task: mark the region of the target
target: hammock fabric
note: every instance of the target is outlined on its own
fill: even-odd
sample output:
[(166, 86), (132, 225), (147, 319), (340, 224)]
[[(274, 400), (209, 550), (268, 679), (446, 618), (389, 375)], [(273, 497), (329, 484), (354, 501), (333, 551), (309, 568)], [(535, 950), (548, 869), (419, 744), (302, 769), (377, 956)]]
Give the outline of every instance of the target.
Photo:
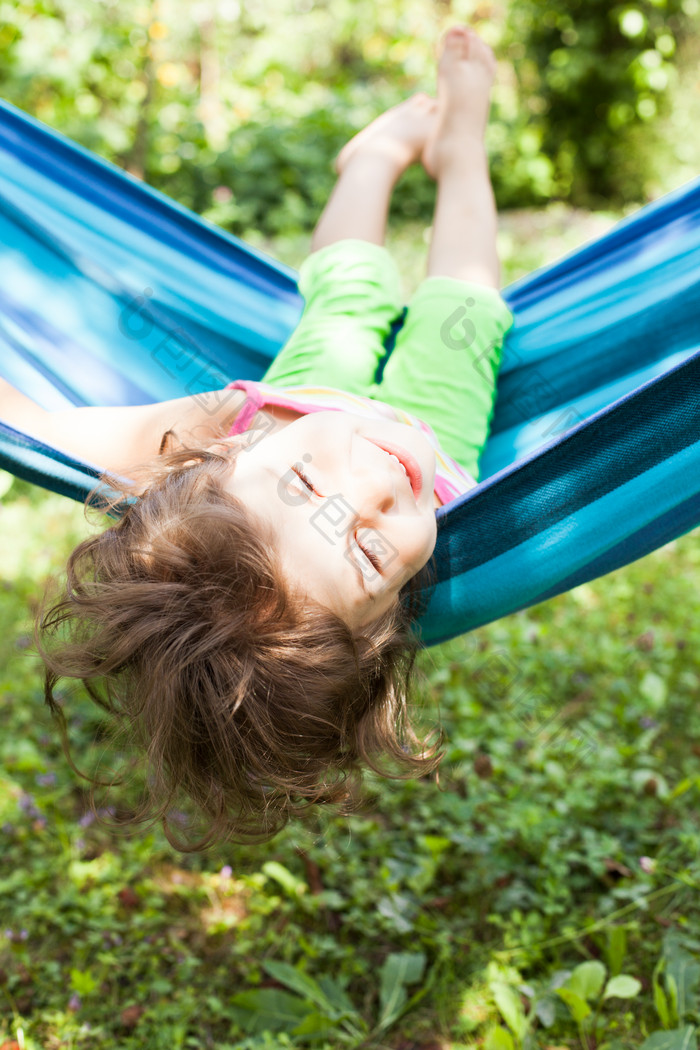
[[(470, 493), (438, 511), (437, 582), (419, 626), (427, 647), (549, 598), (643, 556), (700, 524), (700, 182), (698, 178), (622, 220), (609, 233), (504, 289), (503, 295), (516, 319), (506, 343), (491, 436), (481, 461), (481, 484)], [(142, 404), (217, 389), (233, 378), (260, 379), (298, 321), (303, 306), (294, 271), (230, 235), (11, 106), (0, 101), (0, 374), (49, 410), (75, 405)], [(84, 463), (0, 422), (0, 468), (81, 501), (95, 484), (100, 464)]]

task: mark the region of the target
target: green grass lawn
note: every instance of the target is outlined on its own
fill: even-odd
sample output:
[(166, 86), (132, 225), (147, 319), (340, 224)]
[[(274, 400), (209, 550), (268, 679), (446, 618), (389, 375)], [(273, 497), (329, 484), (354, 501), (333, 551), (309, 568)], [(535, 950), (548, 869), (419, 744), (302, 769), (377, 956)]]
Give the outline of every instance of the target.
[[(438, 782), (369, 779), (351, 817), (316, 816), (258, 847), (227, 846), (201, 856), (174, 853), (158, 830), (127, 833), (91, 818), (84, 785), (69, 767), (43, 704), (40, 674), (31, 650), (31, 611), (47, 574), (59, 571), (71, 547), (88, 529), (79, 506), (16, 481), (2, 497), (0, 520), (0, 1049), (174, 1050), (179, 1047), (254, 1050), (383, 1046), (399, 1050), (554, 1048), (695, 1048), (692, 1025), (700, 1022), (700, 678), (700, 550), (697, 530), (623, 570), (420, 655), (422, 720), (445, 727), (446, 751)], [(500, 227), (505, 283), (603, 231), (616, 216), (578, 214), (558, 205), (545, 212), (505, 214)], [(65, 695), (77, 763), (91, 768), (108, 749), (91, 702)], [(409, 295), (423, 273), (424, 230), (408, 226), (389, 234)], [(308, 245), (308, 237), (264, 247), (297, 267)], [(523, 696), (538, 716), (523, 718)]]

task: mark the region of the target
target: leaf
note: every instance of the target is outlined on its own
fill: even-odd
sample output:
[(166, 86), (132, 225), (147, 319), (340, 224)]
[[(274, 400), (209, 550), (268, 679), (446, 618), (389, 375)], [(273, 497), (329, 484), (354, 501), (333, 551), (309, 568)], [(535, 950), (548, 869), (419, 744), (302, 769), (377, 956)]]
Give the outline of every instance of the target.
[(432, 856), (436, 859), (440, 857), (445, 850), (449, 848), (451, 844), (451, 840), (442, 836), (428, 835), (424, 835), (420, 837), (420, 844), (425, 846)]
[(297, 996), (278, 989), (255, 989), (255, 990), (238, 993), (231, 998), (236, 1020), (247, 1033), (259, 1034), (267, 1030), (274, 1031), (291, 1031), (298, 1026), (300, 1022), (310, 1014), (314, 1013), (309, 1004)]
[(490, 1029), (487, 1034), (483, 1046), (484, 1050), (515, 1050), (515, 1045), (512, 1037), (509, 1031), (500, 1026), (497, 1026)]
[(45, 755), (40, 752), (34, 743), (29, 740), (11, 738), (4, 743), (0, 749), (3, 765), (12, 771), (23, 772), (45, 772), (46, 766)]
[(697, 1050), (697, 1040), (694, 1026), (690, 1025), (684, 1027), (666, 1031), (652, 1033), (639, 1048), (639, 1050)]
[(356, 1010), (352, 1001), (342, 987), (328, 976), (324, 975), (319, 978), (318, 983), (326, 997), (342, 1012), (344, 1016), (353, 1016), (359, 1021), (360, 1016)]
[(550, 978), (549, 985), (550, 990), (555, 991), (559, 988), (565, 986), (572, 972), (568, 970), (557, 970), (552, 973)]
[(305, 893), (307, 889), (306, 883), (291, 873), (285, 866), (278, 862), (274, 861), (269, 861), (263, 864), (262, 869), (264, 874), (278, 882), (278, 884), (292, 896), (298, 897)]
[(97, 988), (98, 983), (89, 971), (80, 971), (76, 969), (70, 969), (70, 980), (72, 989), (80, 996), (88, 996)]
[(333, 1022), (325, 1015), (320, 1012), (309, 1013), (292, 1031), (293, 1036), (316, 1037), (321, 1037), (326, 1038), (338, 1032)]
[(399, 894), (393, 894), (390, 896), (381, 898), (377, 905), (377, 911), (383, 916), (391, 921), (399, 933), (407, 933), (413, 930), (413, 924), (406, 915), (412, 916), (414, 910), (409, 900), (406, 896)]
[(663, 679), (653, 672), (649, 672), (644, 675), (639, 688), (641, 695), (647, 700), (652, 711), (656, 711), (660, 709), (666, 701), (667, 693), (666, 685)]
[(535, 1015), (543, 1026), (543, 1027), (548, 1028), (554, 1024), (556, 1017), (556, 1009), (554, 1001), (549, 997), (536, 1001), (534, 1008)]
[(677, 1020), (680, 1020), (678, 1009), (678, 990), (675, 978), (667, 973), (665, 978), (667, 988), (671, 1016)]
[(669, 800), (677, 798), (686, 792), (697, 783), (697, 778), (689, 778), (687, 777), (679, 782), (670, 793)]
[(336, 1019), (345, 1012), (343, 1007), (339, 1010), (338, 1005), (330, 999), (313, 977), (284, 962), (271, 960), (263, 964), (265, 970), (275, 979), (325, 1011), (331, 1018)]
[(664, 939), (664, 956), (666, 967), (666, 980), (669, 997), (673, 1002), (674, 989), (671, 981), (675, 982), (675, 989), (677, 997), (677, 1011), (679, 1019), (683, 1019), (686, 1013), (698, 1010), (698, 987), (700, 983), (700, 964), (695, 959), (692, 954), (685, 949), (679, 939), (676, 931), (670, 931)]
[(556, 990), (556, 994), (566, 1003), (573, 1018), (578, 1023), (584, 1020), (591, 1012), (590, 1008), (584, 999), (567, 987), (563, 987)]
[(518, 1042), (522, 1042), (527, 1025), (526, 1017), (518, 994), (512, 986), (502, 981), (492, 981), (489, 986), (493, 997), (501, 1015)]
[(574, 970), (566, 983), (566, 987), (577, 995), (586, 1000), (596, 998), (600, 993), (606, 974), (606, 968), (600, 961), (591, 960), (579, 964)]
[(677, 1017), (673, 1016), (663, 987), (660, 978), (665, 966), (665, 960), (660, 958), (654, 970), (652, 978), (653, 984), (653, 995), (655, 1007), (660, 1020), (664, 1028), (668, 1029), (677, 1022)]
[(614, 926), (608, 929), (607, 940), (608, 940), (607, 951), (608, 962), (611, 976), (615, 976), (621, 972), (622, 966), (626, 952), (627, 942), (627, 932), (624, 926)]
[(603, 996), (604, 1000), (614, 997), (626, 999), (632, 998), (638, 995), (642, 986), (640, 981), (630, 975), (620, 974), (610, 979), (606, 985)]
[(655, 980), (653, 987), (653, 995), (655, 1007), (660, 1020), (664, 1028), (670, 1028), (670, 1014), (667, 1000), (664, 991), (659, 982)]
[(380, 1014), (377, 1028), (386, 1028), (399, 1017), (408, 997), (404, 986), (415, 983), (421, 979), (425, 965), (425, 955), (421, 953), (392, 953), (386, 959), (380, 972)]

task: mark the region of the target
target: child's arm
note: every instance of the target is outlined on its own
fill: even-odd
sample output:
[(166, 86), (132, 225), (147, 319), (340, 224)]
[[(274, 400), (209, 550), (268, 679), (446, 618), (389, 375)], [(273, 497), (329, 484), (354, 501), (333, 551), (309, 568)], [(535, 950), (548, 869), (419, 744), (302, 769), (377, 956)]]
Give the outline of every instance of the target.
[(49, 412), (4, 380), (0, 378), (0, 419), (11, 426), (28, 433), (44, 442), (100, 467), (117, 472), (132, 464), (156, 456), (162, 434), (157, 433), (158, 416), (163, 414), (164, 405), (153, 405), (104, 408), (73, 408)]
[[(191, 431), (200, 444), (220, 437), (220, 412), (208, 410), (204, 405), (206, 394), (194, 401), (191, 396), (148, 405), (108, 407), (81, 407), (49, 412), (20, 392), (4, 379), (0, 378), (0, 420), (41, 440), (103, 469), (128, 476), (129, 468), (158, 456), (163, 434), (170, 429), (176, 430), (180, 438)], [(244, 391), (227, 391), (222, 406), (225, 410), (225, 423), (230, 427), (245, 396)], [(211, 403), (216, 404), (222, 400), (219, 392), (212, 392)]]
[(42, 424), (42, 417), (49, 415), (44, 409), (22, 393), (5, 380), (0, 377), (0, 420), (5, 423), (17, 429), (24, 430), (38, 436), (38, 429)]

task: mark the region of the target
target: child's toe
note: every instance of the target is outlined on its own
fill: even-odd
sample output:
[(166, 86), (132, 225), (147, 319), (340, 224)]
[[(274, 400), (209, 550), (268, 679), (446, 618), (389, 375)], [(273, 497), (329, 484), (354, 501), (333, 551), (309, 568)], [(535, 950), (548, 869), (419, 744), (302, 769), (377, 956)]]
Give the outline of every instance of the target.
[(467, 58), (469, 55), (469, 50), (473, 33), (472, 34), (468, 26), (461, 25), (453, 27), (447, 31), (443, 39), (443, 53), (455, 58)]
[(437, 100), (423, 91), (415, 94), (411, 98), (412, 104), (417, 111), (421, 113), (427, 113), (432, 111), (437, 104)]

